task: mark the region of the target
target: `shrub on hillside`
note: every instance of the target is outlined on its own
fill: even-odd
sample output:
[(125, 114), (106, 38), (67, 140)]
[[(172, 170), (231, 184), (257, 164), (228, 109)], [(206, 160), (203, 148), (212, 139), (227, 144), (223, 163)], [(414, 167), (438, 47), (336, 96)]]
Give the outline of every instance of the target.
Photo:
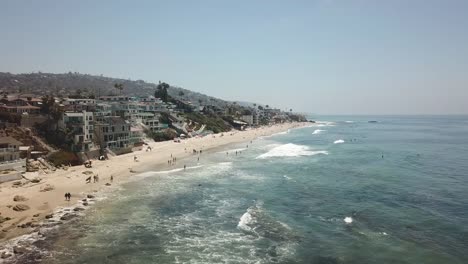
[(76, 154), (72, 152), (64, 151), (57, 151), (59, 152), (52, 153), (48, 158), (49, 161), (55, 166), (65, 165), (69, 165), (71, 164), (73, 166), (82, 164), (80, 160)]

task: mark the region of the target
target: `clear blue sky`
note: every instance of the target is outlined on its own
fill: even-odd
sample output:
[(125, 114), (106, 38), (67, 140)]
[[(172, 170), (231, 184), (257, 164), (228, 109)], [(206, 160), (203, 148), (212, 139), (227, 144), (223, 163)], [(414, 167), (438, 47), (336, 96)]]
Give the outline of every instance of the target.
[(252, 0), (240, 1), (204, 0), (190, 1), (41, 1), (3, 0), (0, 4), (0, 71), (18, 73), (43, 71), (59, 73), (71, 71), (156, 82), (161, 79), (171, 84), (226, 99), (258, 102), (296, 110), (327, 114), (468, 114), (468, 0), (313, 0), (297, 1)]

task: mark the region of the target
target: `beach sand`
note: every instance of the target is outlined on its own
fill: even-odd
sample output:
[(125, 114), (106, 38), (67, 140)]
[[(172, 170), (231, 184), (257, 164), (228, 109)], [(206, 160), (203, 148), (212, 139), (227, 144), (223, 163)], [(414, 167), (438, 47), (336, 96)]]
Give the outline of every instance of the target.
[[(31, 183), (15, 188), (11, 182), (0, 184), (0, 217), (12, 219), (0, 224), (0, 250), (2, 250), (1, 243), (24, 234), (35, 232), (41, 223), (45, 222), (45, 217), (60, 208), (76, 206), (81, 200), (86, 198), (88, 194), (99, 196), (99, 192), (113, 188), (132, 179), (132, 176), (144, 171), (157, 165), (168, 166), (168, 160), (171, 160), (171, 155), (180, 161), (193, 159), (196, 161), (199, 155), (193, 153), (193, 149), (207, 151), (214, 148), (237, 143), (248, 142), (262, 136), (269, 136), (293, 128), (311, 125), (309, 123), (289, 123), (241, 131), (235, 131), (206, 136), (201, 138), (189, 138), (178, 143), (171, 141), (148, 143), (153, 151), (146, 151), (147, 146), (143, 146), (143, 150), (110, 158), (104, 161), (93, 161), (92, 169), (81, 166), (71, 167), (67, 170), (59, 169), (48, 174), (35, 172), (26, 173), (25, 177), (29, 179), (39, 177), (43, 180), (39, 183)], [(99, 183), (86, 183), (85, 179), (91, 176), (82, 173), (88, 171), (99, 176)], [(27, 205), (29, 209), (22, 211), (16, 211), (12, 209), (19, 204)], [(15, 202), (13, 199), (17, 194), (26, 198), (28, 200)], [(64, 194), (68, 192), (71, 193), (71, 200), (66, 202)], [(177, 162), (172, 168), (183, 168), (183, 162)], [(50, 184), (55, 189), (48, 191), (40, 191)], [(201, 154), (200, 163), (204, 162)], [(115, 179), (110, 180), (111, 174)], [(137, 162), (133, 158), (137, 156)], [(107, 186), (108, 182), (112, 186)]]

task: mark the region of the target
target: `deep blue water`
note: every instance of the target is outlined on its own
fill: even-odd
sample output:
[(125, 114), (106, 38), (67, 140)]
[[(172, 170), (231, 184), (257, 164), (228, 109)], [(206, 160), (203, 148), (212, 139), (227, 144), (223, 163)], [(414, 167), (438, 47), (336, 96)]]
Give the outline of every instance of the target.
[[(197, 167), (195, 158), (185, 162), (190, 168), (185, 171), (158, 172), (152, 171), (139, 176), (140, 180), (126, 184), (124, 188), (98, 204), (76, 225), (64, 228), (60, 239), (54, 241), (50, 263), (455, 263), (468, 263), (468, 118), (459, 116), (437, 117), (318, 117), (327, 122), (254, 141), (248, 148), (243, 144), (204, 154)], [(235, 148), (242, 152), (235, 156)], [(375, 119), (379, 123), (367, 123)]]

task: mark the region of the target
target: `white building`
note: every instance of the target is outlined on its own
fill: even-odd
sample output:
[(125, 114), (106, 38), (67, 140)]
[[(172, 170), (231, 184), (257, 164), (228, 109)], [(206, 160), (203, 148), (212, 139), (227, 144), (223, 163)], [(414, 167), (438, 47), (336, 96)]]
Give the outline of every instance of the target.
[(61, 129), (67, 132), (66, 134), (73, 136), (73, 146), (71, 146), (71, 149), (78, 152), (91, 150), (93, 147), (94, 123), (94, 117), (93, 112), (81, 111), (83, 112), (66, 112), (62, 114), (62, 118), (60, 119), (58, 124)]

